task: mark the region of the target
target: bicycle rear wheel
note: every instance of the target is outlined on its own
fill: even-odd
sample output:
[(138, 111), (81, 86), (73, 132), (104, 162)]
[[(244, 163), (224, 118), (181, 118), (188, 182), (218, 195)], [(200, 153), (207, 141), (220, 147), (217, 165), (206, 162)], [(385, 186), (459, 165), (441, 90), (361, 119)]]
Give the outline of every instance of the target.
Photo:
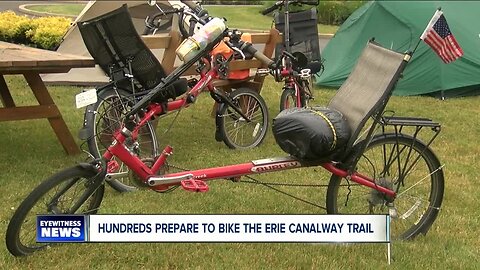
[(247, 88), (240, 88), (230, 93), (230, 97), (234, 105), (241, 110), (248, 117), (250, 121), (244, 118), (231, 107), (226, 104), (223, 105), (217, 116), (218, 117), (217, 121), (220, 133), (224, 142), (229, 148), (236, 149), (248, 149), (258, 146), (265, 138), (268, 126), (268, 109), (262, 97), (254, 90)]
[[(29, 255), (48, 246), (48, 243), (36, 243), (36, 215), (59, 214), (95, 214), (97, 211), (102, 201), (104, 192), (104, 184), (100, 185), (96, 190), (92, 191), (88, 188), (91, 186), (92, 179), (96, 174), (96, 171), (79, 166), (75, 166), (64, 170), (52, 176), (37, 187), (29, 194), (16, 210), (8, 225), (6, 233), (6, 246), (10, 253), (15, 256), (24, 256)], [(82, 196), (89, 196), (85, 201), (80, 201)]]
[(420, 141), (408, 136), (389, 134), (384, 134), (374, 138), (365, 151), (357, 165), (356, 171), (375, 180), (376, 184), (396, 191), (397, 195), (394, 201), (390, 205), (382, 194), (375, 190), (337, 176), (332, 174), (327, 191), (327, 213), (332, 214), (391, 214), (390, 230), (392, 239), (411, 239), (421, 233), (426, 234), (437, 217), (443, 199), (444, 187), (444, 175), (439, 161), (431, 149)]
[[(117, 89), (109, 88), (102, 91), (98, 94), (98, 102), (87, 107), (87, 112), (85, 117), (86, 125), (89, 132), (87, 142), (89, 151), (95, 158), (99, 158), (113, 141), (114, 133), (122, 127), (125, 114), (133, 105), (135, 101), (131, 94), (123, 90)], [(158, 150), (158, 145), (154, 128), (151, 123), (148, 123), (141, 128), (137, 139), (139, 152), (137, 153), (141, 159), (152, 158), (156, 157)], [(126, 176), (106, 181), (111, 187), (120, 192), (124, 192), (133, 191), (137, 189), (135, 185), (128, 176), (129, 168), (119, 160), (117, 160), (120, 166), (118, 173)]]

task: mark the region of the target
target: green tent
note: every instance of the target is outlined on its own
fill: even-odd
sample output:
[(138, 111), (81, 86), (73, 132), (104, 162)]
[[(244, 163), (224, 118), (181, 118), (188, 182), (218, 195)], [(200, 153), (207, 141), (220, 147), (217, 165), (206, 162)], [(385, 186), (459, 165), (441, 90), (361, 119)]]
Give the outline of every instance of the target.
[(426, 26), (438, 7), (441, 8), (453, 34), (464, 51), (464, 55), (453, 63), (445, 64), (425, 42), (421, 42), (397, 87), (394, 93), (398, 95), (409, 95), (432, 94), (448, 97), (478, 94), (480, 93), (480, 24), (478, 20), (478, 16), (480, 9), (480, 2), (472, 1), (372, 1), (367, 3), (354, 12), (343, 24), (322, 52), (322, 56), (325, 60), (325, 71), (317, 79), (317, 84), (323, 86), (338, 87), (345, 81), (366, 43), (372, 37), (383, 46), (400, 52), (404, 52), (415, 47)]

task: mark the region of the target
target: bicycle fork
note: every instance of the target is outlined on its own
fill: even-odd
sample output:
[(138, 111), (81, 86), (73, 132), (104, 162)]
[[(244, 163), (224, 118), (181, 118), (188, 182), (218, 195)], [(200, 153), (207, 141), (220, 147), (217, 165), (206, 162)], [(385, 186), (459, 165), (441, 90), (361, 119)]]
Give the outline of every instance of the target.
[(220, 118), (223, 116), (219, 114), (223, 110), (224, 106), (229, 106), (243, 118), (247, 123), (251, 122), (251, 119), (243, 112), (241, 108), (234, 104), (232, 100), (222, 92), (215, 88), (210, 92), (213, 99), (219, 104), (216, 108), (216, 120), (215, 118), (216, 123), (215, 140), (219, 142), (223, 140), (220, 130)]

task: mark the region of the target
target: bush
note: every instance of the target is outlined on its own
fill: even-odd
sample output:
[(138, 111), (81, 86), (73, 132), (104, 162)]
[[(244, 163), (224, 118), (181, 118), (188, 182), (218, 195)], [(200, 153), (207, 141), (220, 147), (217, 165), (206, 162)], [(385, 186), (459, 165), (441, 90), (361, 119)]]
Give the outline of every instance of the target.
[(42, 17), (40, 18), (34, 19), (32, 23), (33, 27), (26, 32), (26, 36), (35, 44), (40, 48), (49, 49), (53, 49), (61, 42), (62, 38), (68, 29), (71, 23), (70, 19), (65, 18), (61, 17)]
[(65, 34), (71, 23), (70, 19), (59, 17), (44, 17), (32, 19), (25, 16), (20, 16), (11, 11), (4, 12), (0, 12), (0, 40), (15, 43), (28, 45), (45, 49), (53, 49), (60, 43), (63, 36)]
[(31, 28), (31, 21), (28, 17), (24, 16), (18, 16), (12, 11), (0, 12), (0, 39), (4, 41), (18, 43), (24, 43), (28, 41), (25, 35), (26, 31)]
[[(353, 12), (367, 1), (319, 1), (319, 5), (317, 6), (318, 16), (318, 23), (330, 25), (339, 25), (343, 23)], [(292, 5), (289, 9), (291, 11), (296, 11), (309, 9), (313, 6), (308, 5), (304, 5), (300, 7)], [(266, 1), (263, 6), (265, 8), (272, 6), (275, 3), (271, 1)]]
[(203, 0), (202, 3), (204, 5), (259, 5), (263, 4), (264, 1), (250, 0)]
[(318, 8), (317, 7), (318, 13), (318, 19), (319, 23), (331, 25), (339, 25), (343, 23), (355, 10), (365, 3), (365, 1), (320, 1)]

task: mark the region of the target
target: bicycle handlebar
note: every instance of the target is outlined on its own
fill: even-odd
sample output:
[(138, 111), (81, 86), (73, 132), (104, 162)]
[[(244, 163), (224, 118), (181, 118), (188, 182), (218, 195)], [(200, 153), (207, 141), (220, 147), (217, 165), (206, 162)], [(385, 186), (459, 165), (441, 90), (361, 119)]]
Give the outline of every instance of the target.
[(273, 69), (275, 68), (274, 66), (275, 62), (271, 59), (265, 55), (261, 52), (254, 48), (252, 44), (247, 42), (246, 41), (247, 46), (246, 46), (245, 50), (250, 53), (254, 55), (252, 56), (264, 64), (269, 68)]
[[(266, 15), (272, 12), (277, 9), (278, 9), (284, 5), (285, 1), (289, 1), (287, 0), (281, 0), (283, 1), (278, 1), (273, 5), (269, 7), (262, 11), (261, 12), (262, 15)], [(292, 4), (299, 4), (314, 5), (318, 5), (320, 1), (316, 0), (292, 0), (287, 3)]]
[(262, 53), (255, 49), (251, 43), (244, 41), (240, 40), (242, 35), (241, 31), (235, 30), (231, 31), (228, 31), (226, 35), (226, 36), (230, 38), (228, 41), (224, 41), (231, 49), (236, 50), (235, 47), (236, 48), (243, 52), (246, 52), (252, 55), (258, 60), (270, 68), (273, 68), (274, 61), (269, 58)]
[[(179, 22), (179, 29), (183, 37), (186, 38), (193, 35), (194, 29), (196, 24), (199, 23), (203, 25), (207, 23), (209, 16), (208, 12), (199, 5), (197, 5), (191, 1), (181, 0), (181, 3), (185, 4), (186, 7), (176, 8), (166, 11), (161, 10), (153, 15), (146, 18), (145, 23), (146, 27), (143, 33), (144, 35), (149, 34), (154, 30), (158, 28), (158, 25), (155, 24), (155, 22), (159, 17), (172, 14), (179, 14), (180, 18), (178, 24)], [(183, 20), (186, 15), (190, 15), (189, 26), (188, 32), (183, 24)]]
[(277, 9), (281, 6), (283, 5), (283, 1), (278, 1), (278, 2), (262, 11), (261, 12), (262, 15), (266, 15), (272, 12)]
[(184, 4), (189, 8), (194, 11), (198, 8), (196, 7), (200, 7), (191, 1), (185, 0), (180, 0), (180, 2)]
[(146, 26), (142, 34), (145, 35), (147, 35), (151, 33), (151, 31), (157, 28), (158, 28), (158, 26), (154, 24), (158, 17), (164, 16), (172, 14), (178, 13), (181, 11), (178, 9), (174, 9), (165, 11), (159, 12), (157, 12), (154, 14), (150, 16), (147, 16), (146, 20), (145, 18), (145, 26)]

